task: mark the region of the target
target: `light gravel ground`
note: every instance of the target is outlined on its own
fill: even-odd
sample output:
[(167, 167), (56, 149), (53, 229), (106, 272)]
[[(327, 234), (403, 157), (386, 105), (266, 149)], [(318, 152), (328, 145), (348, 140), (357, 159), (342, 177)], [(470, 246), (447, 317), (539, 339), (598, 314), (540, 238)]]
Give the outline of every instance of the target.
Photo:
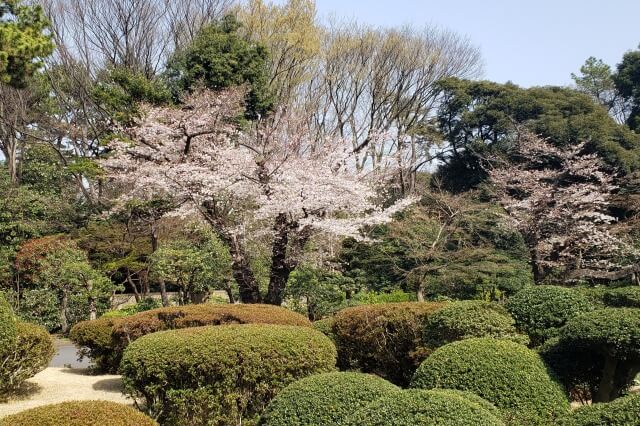
[(12, 414), (28, 409), (44, 405), (74, 400), (105, 400), (128, 404), (133, 403), (121, 393), (121, 380), (119, 375), (89, 375), (86, 369), (49, 367), (27, 381), (32, 391), (24, 395), (15, 398), (5, 403), (0, 403), (0, 418)]

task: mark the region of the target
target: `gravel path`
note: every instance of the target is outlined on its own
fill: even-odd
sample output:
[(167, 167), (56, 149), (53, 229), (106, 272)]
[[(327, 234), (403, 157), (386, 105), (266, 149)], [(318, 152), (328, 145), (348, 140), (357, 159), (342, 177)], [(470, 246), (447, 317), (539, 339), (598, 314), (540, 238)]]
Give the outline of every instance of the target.
[(34, 390), (28, 394), (5, 403), (0, 403), (0, 418), (8, 415), (39, 406), (73, 400), (106, 400), (128, 404), (132, 403), (121, 392), (121, 380), (119, 375), (88, 375), (86, 369), (80, 369), (49, 367), (27, 381)]

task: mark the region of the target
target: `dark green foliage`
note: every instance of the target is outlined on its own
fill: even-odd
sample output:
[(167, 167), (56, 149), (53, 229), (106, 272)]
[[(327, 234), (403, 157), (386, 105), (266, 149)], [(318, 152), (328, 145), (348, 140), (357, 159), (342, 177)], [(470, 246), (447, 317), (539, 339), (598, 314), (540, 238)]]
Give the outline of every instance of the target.
[(493, 426), (504, 425), (503, 421), (496, 415), (494, 411), (488, 408), (490, 404), (477, 397), (458, 392), (446, 390), (424, 390), (412, 389), (398, 392), (384, 396), (375, 400), (349, 417), (345, 425), (356, 426), (434, 426)]
[(4, 354), (6, 350), (14, 344), (17, 336), (16, 323), (15, 317), (9, 303), (5, 300), (4, 296), (0, 293), (0, 357)]
[(608, 403), (602, 403), (584, 406), (576, 410), (573, 415), (572, 422), (572, 426), (638, 426), (640, 423), (640, 393), (620, 398)]
[(514, 325), (514, 320), (504, 308), (496, 303), (480, 301), (458, 301), (447, 305), (427, 318), (424, 328), (423, 341), (427, 348), (434, 349), (454, 341), (475, 337), (483, 337), (504, 338), (523, 344), (528, 344), (528, 338), (518, 333)]
[(612, 307), (627, 307), (640, 308), (640, 286), (630, 286), (626, 287), (622, 287), (608, 290), (603, 295), (603, 301), (605, 305)]
[(210, 326), (153, 333), (137, 340), (127, 347), (122, 360), (121, 369), (126, 390), (131, 395), (144, 402), (147, 411), (153, 416), (158, 416), (162, 423), (174, 425), (212, 424), (229, 425), (242, 423), (249, 425), (253, 424), (272, 398), (283, 388), (302, 377), (334, 370), (336, 356), (335, 347), (327, 337), (309, 327), (252, 324), (248, 325)]
[(637, 132), (640, 128), (640, 50), (635, 51), (630, 51), (624, 54), (622, 61), (617, 67), (617, 71), (613, 77), (615, 85), (617, 91), (628, 104), (630, 104), (631, 109), (626, 123)]
[(40, 326), (23, 322), (18, 322), (16, 327), (17, 331), (17, 336), (15, 341), (4, 354), (0, 354), (0, 394), (17, 389), (22, 383), (47, 367), (55, 352), (54, 348), (53, 341), (47, 330)]
[(457, 190), (463, 190), (475, 186), (486, 178), (486, 172), (482, 162), (489, 155), (503, 154), (507, 152), (517, 124), (524, 125), (534, 133), (550, 140), (554, 145), (561, 146), (574, 145), (583, 141), (589, 141), (589, 148), (602, 156), (607, 162), (628, 172), (640, 168), (639, 137), (613, 120), (604, 109), (588, 95), (568, 88), (550, 87), (536, 87), (524, 89), (510, 83), (502, 84), (485, 81), (470, 81), (455, 79), (445, 79), (440, 84), (445, 99), (438, 111), (439, 126), (454, 152), (445, 162), (438, 173), (448, 187)]
[(158, 426), (156, 422), (133, 408), (126, 405), (107, 401), (72, 401), (34, 408), (0, 419), (0, 426), (77, 426), (98, 425), (121, 426)]
[(558, 344), (567, 352), (577, 354), (576, 362), (583, 359), (585, 353), (591, 354), (595, 359), (594, 363), (582, 365), (583, 371), (603, 366), (598, 375), (598, 384), (597, 389), (591, 389), (594, 402), (607, 402), (620, 396), (628, 387), (640, 369), (640, 309), (632, 308), (605, 308), (583, 314), (569, 320), (566, 326), (560, 331)]
[(239, 33), (240, 24), (233, 15), (228, 15), (220, 21), (202, 29), (189, 46), (175, 54), (168, 65), (168, 75), (175, 83), (179, 90), (192, 90), (202, 83), (206, 88), (217, 89), (246, 84), (250, 87), (246, 100), (246, 116), (251, 120), (265, 115), (272, 109), (274, 102), (268, 88), (268, 70), (267, 65), (268, 53), (266, 47), (261, 44), (245, 40)]
[(436, 350), (419, 366), (410, 387), (428, 389), (436, 388), (455, 389), (472, 392), (491, 402), (503, 412), (504, 417), (508, 424), (551, 425), (568, 414), (569, 405), (561, 386), (550, 377), (542, 360), (538, 354), (522, 345), (507, 340), (484, 338), (474, 338), (451, 343)]
[(313, 327), (328, 337), (333, 341), (335, 341), (335, 337), (333, 333), (333, 317), (328, 317), (323, 319), (313, 322)]
[(424, 357), (420, 350), (424, 324), (428, 317), (442, 307), (443, 303), (429, 302), (409, 302), (359, 306), (345, 309), (334, 315), (333, 332), (338, 352), (338, 364), (341, 369), (356, 369), (377, 374), (397, 384), (407, 384), (416, 368)]
[(399, 391), (398, 387), (377, 376), (360, 373), (340, 372), (334, 372), (304, 378), (286, 387), (272, 400), (261, 418), (260, 425), (269, 426), (309, 426), (330, 425), (339, 426), (344, 424), (347, 417), (355, 411), (365, 406), (371, 401), (383, 396)]
[(304, 265), (300, 265), (291, 274), (287, 283), (285, 293), (285, 298), (287, 306), (308, 316), (309, 319), (313, 321), (321, 318), (336, 311), (339, 306), (343, 304), (345, 296), (345, 291), (353, 287), (353, 280), (345, 276), (338, 272), (329, 271)]
[(522, 290), (508, 300), (505, 306), (515, 320), (517, 328), (529, 335), (532, 345), (537, 346), (549, 338), (557, 336), (560, 328), (570, 319), (581, 313), (586, 312), (592, 309), (592, 305), (582, 293), (572, 289), (556, 286), (540, 285), (542, 286), (530, 286)]
[(113, 327), (119, 320), (118, 318), (102, 317), (95, 320), (78, 322), (70, 331), (69, 337), (79, 349), (77, 354), (81, 357), (89, 357), (95, 364), (98, 371), (112, 373), (116, 373), (119, 365), (121, 354), (116, 351), (116, 347), (112, 339), (112, 334)]

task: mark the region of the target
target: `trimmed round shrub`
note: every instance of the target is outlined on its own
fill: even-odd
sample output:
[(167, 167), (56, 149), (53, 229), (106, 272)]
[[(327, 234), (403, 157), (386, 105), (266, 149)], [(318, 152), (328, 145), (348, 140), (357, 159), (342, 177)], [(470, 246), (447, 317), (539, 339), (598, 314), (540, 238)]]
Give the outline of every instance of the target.
[(315, 321), (312, 324), (315, 329), (321, 332), (331, 339), (335, 341), (335, 337), (333, 333), (333, 321), (334, 323), (333, 317), (328, 317), (323, 319)]
[(569, 405), (561, 386), (550, 377), (542, 360), (536, 352), (512, 341), (486, 338), (472, 338), (448, 344), (436, 350), (421, 365), (416, 372), (410, 387), (426, 389), (439, 388), (464, 390), (474, 393), (492, 403), (502, 411), (504, 419), (510, 424), (551, 425), (568, 414)]
[(592, 305), (583, 293), (564, 287), (545, 285), (528, 287), (515, 294), (507, 302), (506, 307), (514, 319), (519, 330), (528, 334), (533, 346), (538, 346), (548, 339), (557, 336), (560, 328), (565, 325), (570, 318), (592, 309)]
[(528, 337), (517, 332), (513, 319), (505, 308), (495, 303), (471, 300), (469, 301), (459, 301), (451, 303), (429, 316), (425, 322), (423, 340), (427, 348), (436, 348), (455, 341), (476, 337), (483, 337), (504, 338), (523, 344), (529, 344)]
[(58, 404), (47, 405), (34, 408), (0, 419), (0, 426), (77, 426), (98, 425), (121, 426), (158, 426), (155, 421), (131, 407), (113, 402), (105, 401), (71, 401)]
[(400, 388), (377, 376), (353, 372), (333, 372), (304, 378), (290, 385), (280, 392), (271, 402), (261, 418), (260, 425), (267, 426), (282, 426), (343, 425), (346, 418), (356, 410), (363, 407), (371, 401), (387, 394), (399, 391)]
[(118, 318), (108, 317), (101, 317), (95, 320), (83, 321), (73, 326), (70, 332), (69, 337), (78, 348), (78, 354), (80, 358), (89, 357), (95, 364), (96, 369), (103, 372), (116, 373), (119, 366), (120, 355), (115, 349), (115, 345), (112, 338), (112, 331), (114, 326), (119, 320)]
[(15, 342), (17, 335), (16, 324), (16, 320), (12, 310), (8, 302), (7, 302), (2, 294), (0, 294), (0, 356), (4, 353), (6, 349), (11, 347)]
[(445, 390), (426, 390), (410, 389), (383, 396), (375, 400), (350, 416), (344, 424), (350, 426), (434, 426), (496, 426), (505, 424), (495, 413), (496, 411), (486, 408), (492, 404), (485, 402), (479, 403), (479, 397), (469, 398), (464, 394)]
[(640, 308), (640, 286), (631, 286), (627, 287), (624, 287), (607, 290), (602, 297), (605, 305), (612, 307), (627, 307)]
[[(640, 309), (634, 308), (605, 308), (583, 314), (570, 320), (560, 333), (558, 343), (568, 359), (572, 359), (577, 364), (577, 367), (587, 371), (595, 368), (599, 369), (596, 379), (598, 384), (592, 389), (592, 395), (594, 402), (609, 402), (624, 393), (637, 373), (640, 369)], [(584, 354), (589, 354), (595, 358), (591, 363), (585, 363)], [(578, 360), (584, 362), (579, 365)]]
[(55, 352), (53, 341), (47, 330), (43, 327), (38, 325), (22, 322), (18, 322), (16, 327), (17, 331), (17, 335), (16, 340), (4, 356), (0, 356), (0, 393), (6, 392), (17, 389), (22, 383), (47, 367)]
[(282, 389), (298, 379), (315, 374), (329, 372), (335, 370), (336, 352), (334, 345), (326, 336), (310, 327), (303, 327), (279, 325), (248, 324), (210, 327), (203, 327), (157, 332), (138, 339), (125, 350), (120, 369), (127, 392), (146, 406), (149, 414), (164, 424), (179, 425), (208, 424), (255, 424), (258, 417), (273, 397)]
[(407, 302), (358, 306), (341, 310), (334, 316), (333, 331), (338, 352), (338, 365), (342, 370), (358, 369), (364, 372), (377, 374), (399, 385), (404, 385), (409, 382), (416, 368), (425, 357), (420, 350), (424, 324), (429, 316), (443, 307), (444, 303), (428, 302)]
[(573, 426), (638, 426), (640, 423), (640, 393), (619, 398), (609, 403), (600, 403), (584, 406), (576, 410), (573, 415), (572, 422)]

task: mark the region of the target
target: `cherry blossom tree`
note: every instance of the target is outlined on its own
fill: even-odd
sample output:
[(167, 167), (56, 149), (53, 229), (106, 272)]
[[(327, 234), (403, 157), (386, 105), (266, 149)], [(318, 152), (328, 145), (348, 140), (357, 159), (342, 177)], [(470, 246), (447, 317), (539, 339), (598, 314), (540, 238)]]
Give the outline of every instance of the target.
[(559, 148), (528, 132), (520, 130), (511, 157), (514, 161), (501, 164), (490, 171), (490, 178), (497, 188), (500, 201), (523, 235), (530, 251), (534, 280), (539, 283), (548, 278), (551, 272), (561, 273), (564, 281), (621, 279), (633, 274), (635, 267), (632, 262), (638, 254), (631, 245), (615, 233), (616, 218), (609, 214), (610, 197), (617, 187), (614, 183), (615, 176), (604, 169), (596, 154), (588, 153), (585, 143), (574, 146)]
[[(362, 236), (361, 229), (367, 225), (389, 221), (392, 215), (412, 202), (411, 198), (402, 199), (382, 209), (383, 202), (387, 201), (384, 191), (394, 172), (390, 159), (382, 167), (366, 170), (355, 168), (352, 144), (340, 139), (319, 141), (307, 130), (305, 118), (282, 108), (271, 117), (251, 124), (237, 122), (243, 111), (244, 88), (233, 88), (221, 91), (197, 90), (178, 107), (142, 107), (143, 115), (136, 125), (124, 131), (128, 138), (115, 139), (110, 146), (112, 153), (102, 164), (113, 181), (126, 192), (116, 200), (119, 206), (134, 198), (167, 197), (172, 199), (177, 207), (173, 214), (184, 215), (199, 214), (228, 247), (231, 254), (233, 275), (239, 286), (241, 300), (246, 303), (262, 302), (280, 304), (289, 275), (296, 267), (305, 245), (315, 231), (347, 236)], [(266, 231), (272, 236), (270, 281), (266, 297), (262, 298), (246, 249), (246, 238)]]

